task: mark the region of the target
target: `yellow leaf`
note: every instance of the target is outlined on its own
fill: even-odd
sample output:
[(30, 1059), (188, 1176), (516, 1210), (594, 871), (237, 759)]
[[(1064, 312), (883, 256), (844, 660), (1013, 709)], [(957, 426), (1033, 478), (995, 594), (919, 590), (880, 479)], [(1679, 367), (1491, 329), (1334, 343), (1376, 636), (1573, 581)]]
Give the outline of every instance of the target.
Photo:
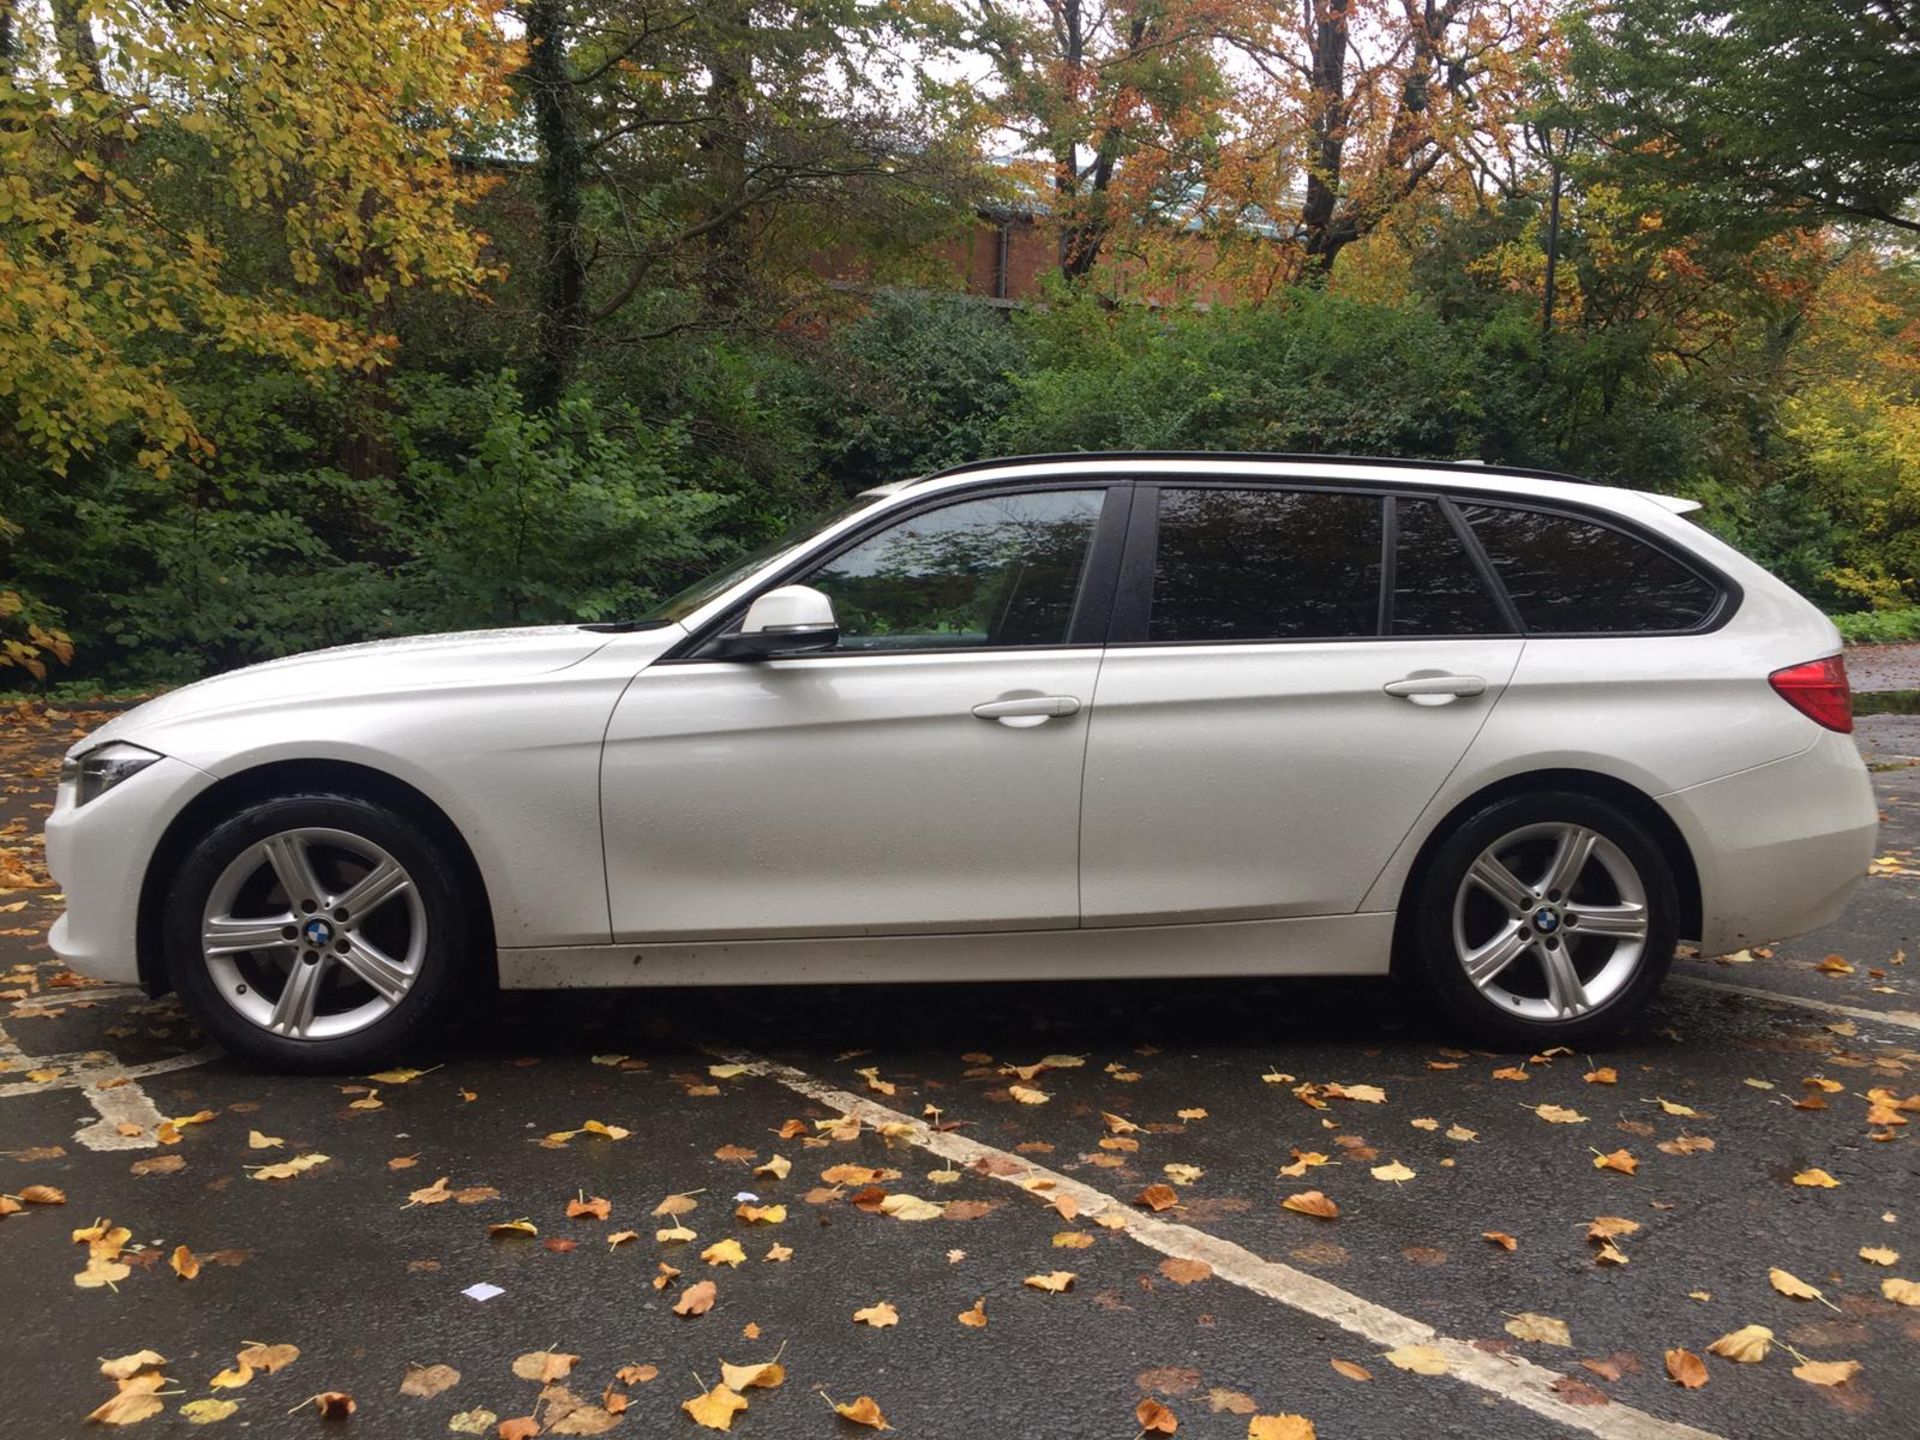
[(260, 1167), (252, 1171), (250, 1177), (255, 1180), (279, 1180), (292, 1178), (328, 1161), (330, 1157), (317, 1153), (306, 1153), (275, 1164)]
[(568, 1377), (581, 1356), (564, 1352), (548, 1351), (535, 1351), (519, 1355), (512, 1363), (513, 1373), (519, 1378), (546, 1384)]
[(1077, 1277), (1074, 1272), (1054, 1271), (1043, 1275), (1039, 1274), (1031, 1275), (1024, 1278), (1023, 1285), (1050, 1293), (1059, 1293), (1070, 1289)]
[(1295, 1414), (1282, 1414), (1270, 1416), (1254, 1416), (1250, 1418), (1246, 1440), (1316, 1440), (1316, 1432), (1313, 1423), (1305, 1417)]
[(457, 1413), (449, 1419), (448, 1428), (451, 1433), (470, 1435), (485, 1435), (494, 1430), (498, 1417), (496, 1413), (485, 1409), (476, 1409)]
[(430, 1072), (411, 1068), (395, 1068), (363, 1077), (380, 1084), (397, 1085), (410, 1083)]
[(977, 1298), (970, 1310), (962, 1312), (957, 1316), (959, 1323), (970, 1328), (985, 1328), (988, 1322), (984, 1306), (984, 1297)]
[(662, 1243), (685, 1243), (697, 1239), (697, 1233), (683, 1225), (677, 1224), (672, 1227), (656, 1230), (656, 1241)]
[(1511, 1335), (1521, 1340), (1567, 1347), (1571, 1346), (1570, 1335), (1565, 1322), (1556, 1318), (1530, 1312), (1524, 1312), (1509, 1319), (1504, 1328)]
[(1569, 1124), (1586, 1123), (1589, 1118), (1572, 1109), (1550, 1104), (1543, 1104), (1535, 1108), (1535, 1113), (1542, 1119), (1554, 1124)]
[(1593, 1164), (1595, 1169), (1608, 1169), (1629, 1175), (1636, 1174), (1638, 1162), (1626, 1149), (1622, 1148), (1608, 1154), (1600, 1154), (1596, 1152)]
[(865, 1323), (877, 1329), (897, 1325), (899, 1316), (891, 1303), (883, 1301), (853, 1312), (854, 1323)]
[(400, 1385), (400, 1393), (417, 1398), (431, 1398), (459, 1383), (461, 1373), (449, 1365), (437, 1364), (429, 1366), (410, 1365)]
[(1383, 1165), (1372, 1167), (1370, 1172), (1373, 1178), (1379, 1181), (1403, 1183), (1415, 1177), (1416, 1172), (1397, 1161)]
[(230, 1417), (239, 1409), (237, 1403), (230, 1400), (210, 1397), (190, 1401), (180, 1407), (179, 1414), (190, 1423), (196, 1425), (215, 1423)]
[(374, 1110), (384, 1108), (384, 1102), (378, 1099), (378, 1091), (373, 1091), (366, 1096), (349, 1103), (348, 1108), (365, 1111)]
[(604, 1220), (610, 1217), (611, 1202), (605, 1198), (596, 1196), (589, 1198), (577, 1197), (567, 1203), (566, 1212), (567, 1218), (588, 1218)]
[(1617, 1071), (1612, 1067), (1597, 1067), (1584, 1075), (1586, 1083), (1594, 1084), (1613, 1085), (1618, 1083)]
[(1177, 1118), (1183, 1121), (1196, 1121), (1208, 1118), (1208, 1111), (1203, 1108), (1194, 1108), (1181, 1109), (1176, 1112)]
[(1340, 1375), (1357, 1382), (1370, 1382), (1372, 1378), (1371, 1372), (1357, 1363), (1340, 1358), (1332, 1358), (1329, 1363)]
[(713, 1078), (722, 1080), (736, 1078), (747, 1073), (749, 1066), (739, 1063), (723, 1063), (709, 1066), (708, 1074)]
[(1837, 1188), (1842, 1184), (1823, 1169), (1815, 1167), (1802, 1171), (1792, 1176), (1793, 1185), (1814, 1188)]
[(101, 1376), (117, 1381), (128, 1379), (142, 1370), (160, 1367), (167, 1363), (164, 1356), (150, 1349), (143, 1349), (136, 1352), (103, 1361), (100, 1366)]
[(268, 1374), (275, 1373), (296, 1361), (301, 1352), (297, 1346), (290, 1344), (264, 1344), (254, 1343), (238, 1353), (237, 1362), (242, 1366)]
[(1894, 1277), (1888, 1277), (1882, 1281), (1881, 1292), (1884, 1297), (1904, 1306), (1920, 1307), (1920, 1282)]
[(1671, 1116), (1686, 1117), (1698, 1117), (1699, 1113), (1690, 1106), (1667, 1100), (1663, 1097), (1657, 1097), (1656, 1102), (1663, 1112)]
[(1412, 1345), (1385, 1352), (1383, 1358), (1398, 1368), (1422, 1375), (1436, 1376), (1447, 1373), (1448, 1363), (1443, 1352), (1436, 1347), (1427, 1345)]
[(743, 1249), (737, 1240), (727, 1238), (709, 1246), (700, 1253), (700, 1258), (711, 1266), (725, 1265), (731, 1267), (736, 1267), (743, 1263), (747, 1258)]
[(1380, 1087), (1369, 1084), (1346, 1086), (1338, 1084), (1329, 1084), (1322, 1089), (1324, 1094), (1333, 1098), (1342, 1098), (1354, 1101), (1372, 1104), (1381, 1104), (1386, 1102), (1386, 1092)]
[(1163, 1166), (1163, 1171), (1175, 1184), (1188, 1185), (1196, 1183), (1205, 1173), (1202, 1168), (1188, 1164), (1171, 1163)]
[(884, 1197), (879, 1206), (880, 1212), (902, 1221), (924, 1221), (938, 1219), (945, 1212), (942, 1205), (906, 1193), (895, 1193)]
[(256, 1129), (249, 1132), (248, 1141), (249, 1149), (261, 1149), (278, 1148), (284, 1145), (284, 1139), (280, 1137), (271, 1137)]
[(1018, 1085), (1009, 1086), (1009, 1094), (1021, 1104), (1036, 1105), (1049, 1103), (1051, 1096), (1035, 1088)]
[(794, 1252), (790, 1247), (775, 1243), (769, 1249), (763, 1258), (763, 1262), (785, 1262), (791, 1259)]
[(671, 1194), (658, 1204), (651, 1213), (654, 1217), (665, 1216), (677, 1216), (689, 1213), (697, 1208), (697, 1200), (692, 1193)]
[(833, 1408), (836, 1413), (849, 1421), (883, 1431), (891, 1429), (877, 1404), (871, 1397), (863, 1395), (848, 1403), (834, 1403)]
[(717, 1298), (717, 1285), (711, 1280), (699, 1282), (688, 1287), (673, 1308), (675, 1314), (690, 1317), (702, 1316), (710, 1311)]
[(243, 1387), (250, 1382), (255, 1372), (250, 1365), (240, 1362), (233, 1367), (219, 1371), (208, 1382), (210, 1389), (230, 1389)]
[(183, 1244), (177, 1246), (169, 1260), (169, 1265), (180, 1279), (194, 1280), (200, 1272), (200, 1263), (187, 1246)]
[(1293, 1153), (1295, 1157), (1293, 1162), (1281, 1168), (1278, 1173), (1283, 1177), (1296, 1178), (1303, 1177), (1308, 1169), (1329, 1164), (1331, 1157), (1319, 1152), (1303, 1152), (1296, 1149)]
[(776, 1388), (784, 1382), (785, 1371), (776, 1359), (756, 1364), (735, 1365), (722, 1361), (721, 1366), (723, 1380), (726, 1387), (741, 1392), (751, 1388)]
[(1767, 1326), (1751, 1324), (1724, 1335), (1708, 1346), (1710, 1352), (1740, 1363), (1758, 1363), (1766, 1358), (1775, 1335)]
[(682, 1401), (681, 1408), (698, 1424), (704, 1427), (723, 1431), (730, 1430), (733, 1415), (748, 1409), (747, 1401), (722, 1383), (692, 1400)]
[(1055, 1234), (1052, 1238), (1052, 1245), (1057, 1248), (1068, 1248), (1081, 1249), (1089, 1247), (1094, 1243), (1094, 1237), (1086, 1232), (1068, 1231)]
[(607, 1139), (616, 1141), (628, 1138), (631, 1133), (628, 1129), (618, 1126), (607, 1125), (594, 1119), (584, 1121), (580, 1128), (581, 1132), (600, 1136)]
[(1886, 1247), (1861, 1247), (1857, 1253), (1859, 1258), (1869, 1263), (1882, 1266), (1891, 1266), (1897, 1263), (1900, 1257), (1899, 1252)]
[(514, 1236), (538, 1236), (537, 1226), (525, 1217), (514, 1220), (489, 1225), (487, 1233), (490, 1237), (503, 1238)]
[(787, 1217), (786, 1207), (782, 1204), (759, 1206), (743, 1203), (736, 1208), (736, 1218), (750, 1224), (781, 1224)]
[(1776, 1267), (1769, 1270), (1769, 1282), (1777, 1292), (1790, 1298), (1802, 1299), (1825, 1300), (1820, 1290), (1799, 1279), (1783, 1269)]
[(165, 1405), (154, 1393), (166, 1383), (165, 1377), (154, 1372), (135, 1376), (120, 1382), (116, 1394), (85, 1417), (90, 1422), (115, 1426), (135, 1424), (160, 1413)]
[(757, 1176), (765, 1175), (778, 1180), (787, 1179), (791, 1169), (791, 1162), (786, 1158), (776, 1154), (763, 1164), (755, 1167), (752, 1173)]
[(1811, 1384), (1826, 1387), (1836, 1386), (1845, 1383), (1861, 1372), (1863, 1368), (1860, 1363), (1854, 1360), (1834, 1361), (1806, 1361), (1792, 1369), (1793, 1376)]

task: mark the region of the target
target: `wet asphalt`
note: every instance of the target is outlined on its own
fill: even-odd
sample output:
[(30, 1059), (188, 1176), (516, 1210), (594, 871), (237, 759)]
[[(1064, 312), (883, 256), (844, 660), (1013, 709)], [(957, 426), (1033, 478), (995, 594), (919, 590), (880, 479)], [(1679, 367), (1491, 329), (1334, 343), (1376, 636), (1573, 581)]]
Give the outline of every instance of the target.
[[(785, 1383), (749, 1392), (734, 1433), (783, 1437), (869, 1434), (830, 1408), (869, 1395), (901, 1436), (1132, 1437), (1143, 1398), (1169, 1406), (1183, 1436), (1246, 1436), (1249, 1410), (1307, 1416), (1322, 1437), (1529, 1437), (1579, 1434), (1452, 1377), (1407, 1373), (1351, 1333), (1217, 1275), (1178, 1284), (1157, 1253), (1019, 1189), (866, 1129), (835, 1139), (831, 1108), (764, 1077), (714, 1077), (709, 1047), (755, 1053), (1079, 1180), (1127, 1202), (1180, 1165), (1174, 1218), (1486, 1349), (1514, 1353), (1570, 1376), (1566, 1396), (1594, 1417), (1630, 1408), (1726, 1437), (1913, 1436), (1920, 1399), (1920, 1312), (1881, 1296), (1884, 1278), (1920, 1279), (1920, 1127), (1869, 1124), (1867, 1092), (1920, 1093), (1919, 772), (1882, 751), (1883, 864), (1834, 927), (1729, 963), (1686, 957), (1648, 1023), (1604, 1053), (1529, 1058), (1462, 1049), (1386, 982), (1153, 982), (511, 995), (409, 1062), (413, 1079), (281, 1078), (211, 1055), (171, 1000), (66, 987), (43, 939), (58, 902), (45, 888), (0, 893), (0, 1022), (18, 1052), (0, 1075), (0, 1193), (54, 1185), (67, 1201), (0, 1218), (0, 1288), (10, 1311), (0, 1410), (20, 1436), (83, 1436), (87, 1413), (114, 1393), (98, 1362), (147, 1348), (166, 1356), (164, 1410), (132, 1431), (182, 1433), (189, 1402), (222, 1397), (236, 1406), (210, 1433), (438, 1436), (537, 1414), (551, 1434), (580, 1433), (625, 1397), (613, 1434), (704, 1434), (680, 1408), (734, 1365), (780, 1357)], [(134, 1080), (162, 1117), (212, 1114), (168, 1143), (97, 1151), (75, 1137), (100, 1119), (71, 1066), (163, 1066)], [(68, 721), (10, 739), (0, 763), (0, 848), (28, 867)], [(860, 1207), (858, 1182), (829, 1186), (821, 1172), (843, 1164), (902, 1172), (881, 1187), (947, 1203), (941, 1218), (916, 1224)], [(71, 1231), (107, 1218), (131, 1231), (114, 1286), (76, 1287), (89, 1253)], [(228, 1390), (208, 1386), (249, 1342), (298, 1346), (296, 1361)], [(1706, 1354), (1714, 1338), (1752, 1323), (1774, 1330), (1777, 1348), (1754, 1366)], [(1599, 1264), (1585, 1229), (1600, 1215), (1634, 1220), (1622, 1265)], [(578, 1356), (557, 1395), (513, 1371), (534, 1350)], [(657, 1242), (662, 1197), (689, 1192), (693, 1243)], [(1570, 1346), (1513, 1338), (1506, 1322), (1524, 1312), (1565, 1321)], [(1804, 1358), (1859, 1361), (1859, 1375), (1830, 1389), (1794, 1377)], [(1671, 1346), (1705, 1357), (1709, 1383), (1682, 1390), (1664, 1372)], [(401, 1393), (410, 1365), (456, 1369), (459, 1381), (431, 1397)], [(1297, 1085), (1379, 1086), (1385, 1099), (1303, 1102)], [(1312, 1187), (1340, 1206), (1332, 1221), (1283, 1210), (1282, 1198)], [(354, 1397), (353, 1417), (332, 1423), (301, 1401), (330, 1390)], [(253, 1179), (254, 1167), (313, 1153), (328, 1158), (287, 1179)], [(713, 1279), (717, 1300), (703, 1316), (672, 1313), (692, 1283)], [(1820, 1289), (1827, 1303), (1777, 1294), (1771, 1266)], [(738, 1267), (703, 1264), (701, 1250), (731, 1237), (747, 1257)], [(741, 1194), (787, 1211), (772, 1225), (737, 1218)], [(1084, 1060), (1023, 1079), (1002, 1070), (1052, 1055)], [(196, 1279), (177, 1278), (167, 1259), (182, 1244), (203, 1260)], [(1330, 1157), (1298, 1180), (1277, 1174), (1298, 1150)], [(578, 1196), (608, 1199), (608, 1219), (566, 1216)], [(1595, 1169), (1594, 1155), (1626, 1148), (1637, 1173)], [(899, 1323), (876, 1329), (851, 1317), (884, 1300)], [(1022, 1283), (1058, 1269), (1076, 1276), (1062, 1294)], [(443, 1175), (456, 1199), (408, 1206)], [(548, 1138), (593, 1120), (629, 1133)], [(1891, 1269), (1860, 1260), (1861, 1247), (1900, 1251)], [(1811, 1008), (1732, 992), (1727, 985), (1844, 1009)], [(1533, 1112), (1544, 1103), (1587, 1117), (1555, 1125)], [(753, 1171), (776, 1153), (792, 1162), (784, 1180)], [(523, 1218), (539, 1233), (492, 1235), (489, 1226)], [(46, 1056), (88, 1056), (45, 1081)], [(1398, 1184), (1370, 1172), (1395, 1160), (1414, 1174)], [(1105, 1114), (1139, 1125), (1123, 1148)], [(1813, 1167), (1838, 1186), (1795, 1185)], [(958, 1323), (980, 1300), (985, 1327)]]

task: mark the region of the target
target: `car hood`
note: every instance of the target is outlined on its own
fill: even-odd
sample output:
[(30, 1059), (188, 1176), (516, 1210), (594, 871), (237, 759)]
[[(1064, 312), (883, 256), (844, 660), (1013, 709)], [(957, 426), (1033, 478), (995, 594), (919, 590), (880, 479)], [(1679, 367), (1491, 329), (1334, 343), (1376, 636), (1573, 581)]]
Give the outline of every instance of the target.
[(138, 740), (143, 733), (181, 721), (276, 708), (313, 699), (382, 695), (460, 685), (485, 684), (549, 673), (575, 665), (605, 647), (611, 635), (571, 624), (417, 636), (350, 645), (300, 654), (239, 669), (172, 691), (121, 715), (86, 738), (75, 750), (115, 739)]

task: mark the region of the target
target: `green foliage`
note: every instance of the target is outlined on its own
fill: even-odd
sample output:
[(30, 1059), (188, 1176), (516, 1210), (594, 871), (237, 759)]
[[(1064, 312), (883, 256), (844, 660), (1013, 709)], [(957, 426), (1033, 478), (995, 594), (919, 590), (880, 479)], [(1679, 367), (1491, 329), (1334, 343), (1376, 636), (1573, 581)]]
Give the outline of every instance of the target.
[(1896, 643), (1920, 640), (1920, 605), (1896, 609), (1837, 614), (1830, 617), (1848, 644)]

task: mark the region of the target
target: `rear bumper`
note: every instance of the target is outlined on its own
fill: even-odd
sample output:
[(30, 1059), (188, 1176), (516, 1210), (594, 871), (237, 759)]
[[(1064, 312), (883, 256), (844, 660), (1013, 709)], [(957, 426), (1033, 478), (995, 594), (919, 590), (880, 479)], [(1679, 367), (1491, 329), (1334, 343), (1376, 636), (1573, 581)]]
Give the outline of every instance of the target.
[(1827, 732), (1799, 754), (1658, 797), (1688, 842), (1698, 870), (1702, 895), (1702, 952), (1711, 955), (1800, 934), (1835, 920), (1865, 873), (1878, 837), (1878, 812), (1868, 773), (1850, 736)]
[(214, 783), (214, 777), (184, 762), (165, 756), (99, 798), (77, 809), (64, 789), (46, 825), (46, 860), (51, 875), (64, 892), (66, 909), (52, 927), (48, 942), (57, 956), (78, 973), (109, 982), (139, 984), (138, 929), (140, 896), (152, 856), (168, 826), (193, 797)]

